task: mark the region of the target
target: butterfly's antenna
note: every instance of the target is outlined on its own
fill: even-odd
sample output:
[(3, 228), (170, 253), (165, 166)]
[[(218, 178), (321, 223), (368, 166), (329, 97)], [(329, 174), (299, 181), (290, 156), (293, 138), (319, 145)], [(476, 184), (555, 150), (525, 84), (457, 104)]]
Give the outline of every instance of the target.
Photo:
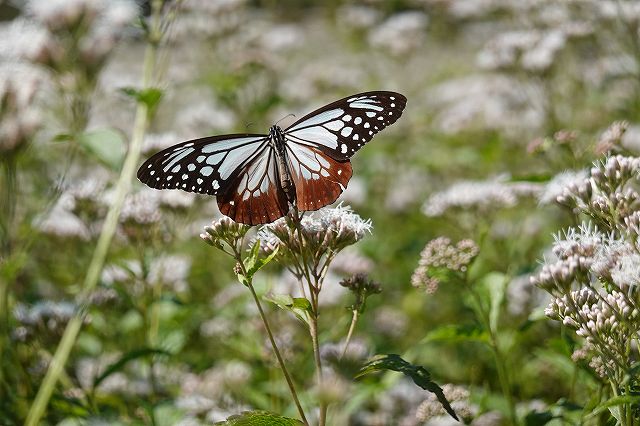
[(296, 117), (295, 114), (289, 113), (291, 114), (288, 114), (284, 117), (277, 121), (275, 124), (276, 125), (281, 121), (289, 117), (290, 116), (294, 117), (294, 118)]

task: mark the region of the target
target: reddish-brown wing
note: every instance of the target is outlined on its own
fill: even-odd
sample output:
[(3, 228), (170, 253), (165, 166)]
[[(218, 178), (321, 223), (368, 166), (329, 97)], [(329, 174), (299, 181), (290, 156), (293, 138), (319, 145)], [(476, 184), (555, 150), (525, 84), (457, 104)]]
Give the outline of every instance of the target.
[(311, 211), (319, 209), (334, 202), (346, 187), (352, 175), (352, 168), (349, 160), (339, 161), (325, 154), (319, 148), (289, 143), (287, 147), (288, 164), (296, 190), (297, 206), (301, 211)]
[(230, 180), (225, 191), (217, 196), (217, 203), (221, 212), (235, 221), (246, 224), (254, 225), (272, 222), (288, 213), (289, 208), (286, 196), (281, 188), (275, 151), (270, 145), (265, 145), (246, 165), (236, 170)]

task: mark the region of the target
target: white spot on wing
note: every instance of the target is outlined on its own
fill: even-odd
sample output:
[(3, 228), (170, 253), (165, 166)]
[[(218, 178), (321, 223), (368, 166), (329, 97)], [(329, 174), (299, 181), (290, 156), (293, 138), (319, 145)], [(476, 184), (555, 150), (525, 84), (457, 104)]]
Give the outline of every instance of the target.
[(221, 152), (219, 153), (213, 154), (207, 157), (206, 163), (212, 165), (217, 165), (222, 159), (226, 154), (226, 152)]
[(201, 174), (205, 176), (210, 176), (213, 171), (213, 168), (209, 166), (204, 166), (200, 171)]
[(328, 128), (329, 130), (336, 131), (340, 130), (345, 125), (343, 121), (339, 120), (335, 120), (325, 124), (324, 127)]
[(301, 129), (306, 127), (313, 126), (332, 120), (339, 117), (343, 114), (343, 110), (339, 108), (323, 112), (314, 116), (310, 117), (291, 127), (286, 130), (287, 133), (292, 131)]
[(342, 144), (341, 147), (341, 151), (342, 153), (346, 153), (347, 152), (347, 148), (348, 148), (346, 144)]
[(337, 136), (328, 130), (321, 126), (316, 126), (294, 131), (289, 133), (288, 135), (296, 138), (305, 140), (322, 145), (335, 149), (337, 146)]
[(340, 133), (342, 136), (347, 137), (352, 133), (353, 129), (352, 127), (344, 127)]
[(238, 138), (228, 139), (222, 140), (205, 145), (202, 149), (202, 153), (210, 153), (223, 151), (228, 150), (243, 144), (251, 142), (257, 142), (264, 139), (263, 135), (258, 137), (254, 137)]
[(168, 164), (166, 164), (163, 170), (166, 172), (183, 158), (193, 152), (195, 150), (192, 148), (183, 148), (182, 151), (177, 151), (169, 156), (165, 161), (168, 161)]
[(356, 117), (354, 121), (354, 124), (358, 125), (362, 122), (362, 118), (360, 117)]
[(383, 108), (377, 105), (376, 105), (362, 101), (357, 101), (349, 104), (351, 108), (365, 109), (377, 111), (381, 111), (384, 109)]

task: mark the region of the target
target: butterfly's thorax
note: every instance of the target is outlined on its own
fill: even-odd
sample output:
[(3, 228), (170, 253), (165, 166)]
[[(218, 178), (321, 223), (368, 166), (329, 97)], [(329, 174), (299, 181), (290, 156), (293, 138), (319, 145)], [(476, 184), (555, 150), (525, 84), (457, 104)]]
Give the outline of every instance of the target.
[(281, 186), (287, 197), (287, 199), (291, 204), (295, 204), (296, 200), (296, 192), (291, 173), (287, 164), (287, 156), (284, 133), (279, 126), (272, 126), (270, 129), (270, 143), (274, 145), (274, 146), (278, 161), (278, 168)]

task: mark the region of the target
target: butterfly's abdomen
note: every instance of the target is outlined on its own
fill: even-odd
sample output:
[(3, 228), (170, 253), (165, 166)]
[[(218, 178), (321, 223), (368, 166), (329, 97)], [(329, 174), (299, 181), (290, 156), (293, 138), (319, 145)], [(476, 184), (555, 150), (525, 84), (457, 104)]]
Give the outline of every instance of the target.
[(295, 205), (296, 201), (296, 190), (288, 165), (284, 135), (279, 126), (273, 126), (270, 130), (271, 141), (275, 144), (275, 149), (278, 161), (278, 168), (281, 187), (286, 196), (289, 203)]

